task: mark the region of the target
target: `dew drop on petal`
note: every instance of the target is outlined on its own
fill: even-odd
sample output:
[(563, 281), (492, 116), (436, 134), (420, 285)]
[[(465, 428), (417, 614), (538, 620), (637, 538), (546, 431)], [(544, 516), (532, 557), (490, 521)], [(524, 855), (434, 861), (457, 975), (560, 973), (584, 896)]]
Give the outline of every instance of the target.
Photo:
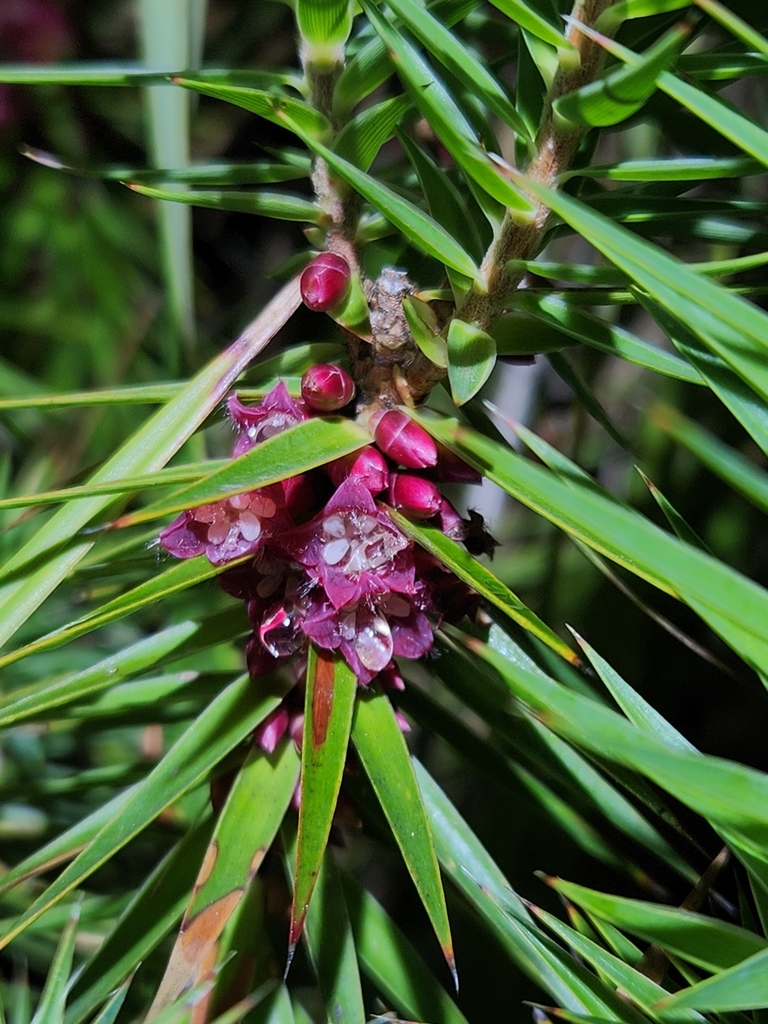
[(323, 553), (323, 557), (326, 564), (333, 566), (341, 562), (349, 550), (350, 544), (346, 538), (342, 537), (331, 541), (324, 546)]
[(262, 531), (261, 524), (258, 518), (252, 512), (248, 511), (242, 513), (238, 519), (238, 523), (241, 535), (247, 541), (255, 541), (260, 535)]
[(222, 516), (217, 515), (218, 509), (215, 504), (207, 504), (194, 509), (193, 512), (194, 519), (199, 522), (208, 523), (212, 523)]
[(354, 642), (355, 651), (363, 666), (370, 671), (378, 672), (384, 669), (390, 662), (393, 652), (393, 643), (390, 629), (387, 620), (379, 615), (370, 619), (368, 624), (359, 632)]

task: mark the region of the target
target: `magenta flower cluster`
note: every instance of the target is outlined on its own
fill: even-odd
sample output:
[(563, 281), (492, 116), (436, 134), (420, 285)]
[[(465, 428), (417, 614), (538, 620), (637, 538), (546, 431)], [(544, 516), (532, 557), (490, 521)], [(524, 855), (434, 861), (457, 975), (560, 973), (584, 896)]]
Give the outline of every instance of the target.
[[(377, 496), (416, 520), (432, 520), (457, 541), (463, 539), (468, 525), (438, 490), (440, 480), (474, 480), (475, 473), (445, 450), (439, 450), (430, 436), (405, 413), (392, 409), (372, 417), (375, 443), (318, 469), (278, 483), (185, 511), (160, 534), (160, 543), (179, 559), (205, 555), (214, 566), (249, 557), (221, 574), (221, 584), (228, 593), (246, 602), (253, 633), (247, 648), (248, 669), (255, 678), (304, 651), (308, 642), (340, 652), (363, 685), (382, 673), (382, 683), (395, 671), (394, 658), (418, 659), (432, 647), (434, 625), (444, 619), (458, 619), (473, 605), (474, 594), (440, 563), (418, 547), (396, 526), (386, 506), (377, 504)], [(304, 374), (301, 399), (291, 397), (282, 382), (256, 406), (246, 406), (236, 397), (229, 399), (229, 415), (236, 430), (235, 457), (313, 415), (327, 414), (348, 405), (355, 392), (350, 375), (338, 366), (319, 365)]]

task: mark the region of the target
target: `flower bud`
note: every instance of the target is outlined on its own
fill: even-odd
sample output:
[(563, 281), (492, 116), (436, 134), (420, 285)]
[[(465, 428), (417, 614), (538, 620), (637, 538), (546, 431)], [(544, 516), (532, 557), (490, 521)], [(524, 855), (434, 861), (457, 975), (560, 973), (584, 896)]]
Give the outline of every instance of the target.
[(397, 410), (388, 410), (377, 420), (374, 431), (375, 440), (380, 449), (391, 458), (407, 468), (420, 469), (436, 465), (438, 456), (436, 444), (429, 434), (419, 425), (407, 415)]
[(419, 520), (431, 518), (441, 510), (441, 496), (439, 490), (432, 482), (414, 474), (398, 473), (392, 473), (390, 477), (389, 498), (390, 503), (408, 517)]
[(305, 403), (317, 412), (328, 413), (341, 409), (351, 401), (355, 393), (355, 385), (349, 373), (341, 367), (330, 364), (318, 364), (306, 370), (301, 381), (301, 393)]
[(384, 490), (388, 483), (389, 471), (385, 459), (379, 451), (371, 445), (360, 450), (335, 460), (330, 463), (325, 467), (334, 485), (338, 487), (348, 478), (359, 481), (372, 494), (377, 494)]
[(347, 295), (350, 286), (351, 272), (349, 265), (342, 256), (331, 252), (324, 252), (311, 261), (301, 274), (300, 287), (302, 299), (306, 306), (313, 311), (327, 311), (339, 305)]

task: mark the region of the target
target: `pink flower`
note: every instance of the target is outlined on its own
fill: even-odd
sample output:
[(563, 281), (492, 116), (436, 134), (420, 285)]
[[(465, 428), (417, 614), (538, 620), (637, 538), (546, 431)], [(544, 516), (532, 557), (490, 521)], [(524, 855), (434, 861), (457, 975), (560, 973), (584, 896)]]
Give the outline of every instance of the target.
[(282, 381), (264, 397), (261, 403), (250, 407), (246, 406), (234, 395), (228, 400), (228, 412), (239, 435), (233, 450), (233, 457), (237, 457), (267, 439), (309, 418), (303, 403), (292, 398)]
[(282, 545), (293, 558), (307, 569), (310, 577), (320, 583), (334, 608), (340, 608), (370, 596), (390, 592), (413, 593), (415, 588), (412, 549), (412, 544), (395, 526), (386, 514), (378, 510), (368, 490), (358, 481), (349, 478), (338, 489), (319, 516), (282, 538)]
[(340, 609), (334, 609), (329, 602), (316, 599), (301, 628), (311, 640), (321, 647), (340, 651), (361, 684), (366, 684), (390, 665), (395, 655), (413, 659), (420, 657), (432, 647), (433, 631), (425, 614), (414, 603), (403, 595), (392, 593), (371, 600), (356, 602)]
[(285, 527), (282, 490), (275, 484), (186, 511), (161, 532), (159, 539), (165, 549), (178, 558), (190, 558), (204, 553), (212, 565), (220, 565), (256, 551), (272, 533)]

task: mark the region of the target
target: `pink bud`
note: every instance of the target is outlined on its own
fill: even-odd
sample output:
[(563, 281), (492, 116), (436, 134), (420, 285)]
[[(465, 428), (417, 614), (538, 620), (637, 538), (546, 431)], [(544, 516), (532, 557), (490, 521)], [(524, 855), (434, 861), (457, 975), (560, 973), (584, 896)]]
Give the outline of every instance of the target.
[(288, 710), (281, 704), (264, 719), (254, 732), (254, 738), (263, 751), (269, 754), (273, 753), (278, 743), (288, 729), (290, 720)]
[(359, 451), (340, 458), (328, 464), (326, 468), (332, 482), (337, 488), (348, 478), (359, 481), (372, 494), (378, 494), (387, 487), (389, 472), (385, 459), (377, 449), (372, 446), (367, 446)]
[(406, 414), (396, 410), (388, 410), (376, 422), (374, 433), (376, 443), (386, 455), (407, 468), (421, 469), (436, 465), (438, 456), (436, 444), (429, 434)]
[(414, 474), (400, 473), (392, 473), (390, 477), (389, 498), (391, 504), (410, 518), (421, 520), (430, 518), (439, 512), (441, 508), (441, 496), (439, 490), (432, 482)]
[(322, 413), (334, 412), (348, 404), (355, 395), (355, 385), (349, 373), (341, 367), (330, 364), (318, 364), (306, 370), (301, 381), (301, 393), (304, 400), (312, 409)]
[(350, 286), (351, 272), (349, 265), (342, 256), (331, 252), (324, 252), (311, 261), (302, 273), (300, 280), (300, 288), (303, 301), (307, 307), (314, 311), (326, 311), (332, 309), (341, 303), (346, 296)]
[(460, 542), (465, 539), (467, 532), (467, 522), (463, 519), (455, 508), (447, 499), (443, 498), (441, 502), (440, 511), (440, 527), (443, 533), (450, 538)]

